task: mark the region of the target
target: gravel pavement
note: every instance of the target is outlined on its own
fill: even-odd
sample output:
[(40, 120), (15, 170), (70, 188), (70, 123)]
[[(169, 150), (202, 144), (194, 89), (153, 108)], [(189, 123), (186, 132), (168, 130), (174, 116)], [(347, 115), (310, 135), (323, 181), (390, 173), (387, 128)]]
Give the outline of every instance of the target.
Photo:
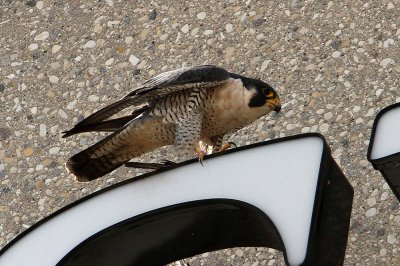
[[(204, 64), (214, 64), (244, 75), (260, 78), (275, 85), (284, 103), (281, 114), (266, 116), (231, 136), (230, 140), (239, 145), (307, 132), (319, 132), (324, 135), (332, 150), (333, 156), (355, 189), (354, 202), (345, 265), (400, 265), (400, 219), (399, 204), (380, 174), (365, 159), (373, 121), (377, 112), (387, 105), (400, 101), (398, 84), (400, 69), (400, 22), (400, 0), (332, 1), (231, 1), (132, 1), (110, 0), (100, 1), (66, 0), (22, 1), (0, 0), (0, 248), (5, 245), (26, 228), (62, 207), (92, 192), (142, 173), (134, 170), (122, 168), (90, 184), (79, 184), (63, 169), (66, 158), (95, 141), (93, 135), (86, 134), (64, 140), (60, 137), (62, 131), (70, 128), (78, 121), (105, 105), (119, 98), (145, 80), (158, 73), (184, 66)], [(264, 248), (236, 248), (201, 255), (187, 260), (192, 265), (284, 265), (281, 252)], [(170, 148), (145, 156), (146, 161), (167, 157), (173, 160), (174, 152)]]

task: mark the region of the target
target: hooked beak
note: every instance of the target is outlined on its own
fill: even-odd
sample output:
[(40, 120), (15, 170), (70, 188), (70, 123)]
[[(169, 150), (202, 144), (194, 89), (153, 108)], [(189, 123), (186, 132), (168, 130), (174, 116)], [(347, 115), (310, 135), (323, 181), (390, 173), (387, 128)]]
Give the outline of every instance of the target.
[(268, 99), (267, 105), (273, 110), (277, 113), (280, 112), (281, 108), (281, 105), (280, 100), (277, 96), (276, 98), (269, 100)]

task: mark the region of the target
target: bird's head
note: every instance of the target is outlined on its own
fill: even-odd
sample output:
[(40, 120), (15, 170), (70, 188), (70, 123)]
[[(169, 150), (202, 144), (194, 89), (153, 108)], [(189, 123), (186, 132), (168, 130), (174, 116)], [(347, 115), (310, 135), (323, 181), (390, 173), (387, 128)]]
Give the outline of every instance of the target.
[(254, 88), (256, 92), (250, 100), (249, 105), (249, 107), (259, 107), (266, 106), (271, 110), (278, 112), (281, 110), (281, 102), (279, 96), (275, 90), (269, 85), (261, 81), (258, 81), (250, 85)]

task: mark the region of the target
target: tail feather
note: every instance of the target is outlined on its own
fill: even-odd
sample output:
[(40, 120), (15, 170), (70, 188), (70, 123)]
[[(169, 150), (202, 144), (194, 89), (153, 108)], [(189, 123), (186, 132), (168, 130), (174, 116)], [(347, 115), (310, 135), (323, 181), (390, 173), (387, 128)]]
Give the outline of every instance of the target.
[[(138, 117), (125, 125), (120, 129), (112, 133), (97, 143), (74, 155), (66, 162), (66, 167), (69, 172), (75, 175), (77, 180), (82, 182), (94, 180), (123, 165), (131, 159), (139, 156), (160, 147), (173, 144), (175, 140), (175, 124), (164, 124), (161, 117)], [(162, 137), (158, 135), (161, 131)]]
[(124, 125), (136, 117), (129, 115), (131, 116), (125, 116), (120, 118), (109, 120), (108, 120), (94, 124), (90, 124), (86, 126), (77, 128), (75, 127), (70, 130), (62, 132), (64, 134), (61, 138), (66, 138), (75, 134), (86, 132), (93, 132), (98, 131), (96, 132), (102, 131), (107, 132), (111, 131), (112, 132), (122, 128)]
[(129, 115), (114, 119), (107, 120), (94, 123), (84, 124), (83, 125), (79, 123), (76, 125), (71, 129), (67, 131), (61, 132), (64, 134), (61, 138), (66, 138), (72, 135), (79, 133), (97, 131), (116, 131), (120, 129), (126, 124), (140, 115), (147, 110), (150, 108), (146, 105), (137, 110), (134, 111)]
[(67, 161), (66, 166), (68, 172), (74, 174), (77, 181), (83, 182), (87, 182), (98, 178), (110, 172), (123, 165), (124, 162), (114, 162), (114, 159), (112, 155), (108, 155), (98, 158), (90, 158), (85, 150), (73, 156)]
[(95, 144), (76, 154), (71, 157), (66, 163), (66, 167), (69, 173), (71, 173), (75, 175), (77, 181), (84, 182), (90, 181), (98, 178), (108, 173), (122, 165), (126, 160), (120, 160), (119, 150), (123, 147), (121, 143), (115, 145), (107, 151), (104, 155), (98, 156), (94, 156), (95, 153), (99, 151), (103, 147), (109, 143), (112, 143), (115, 137), (123, 131), (127, 126), (126, 124), (123, 128), (109, 135), (105, 138)]
[(97, 123), (106, 119), (112, 116), (122, 110), (128, 107), (132, 104), (133, 100), (130, 98), (123, 98), (118, 101), (111, 104), (107, 106), (92, 114), (77, 124), (76, 127), (82, 127), (91, 124)]

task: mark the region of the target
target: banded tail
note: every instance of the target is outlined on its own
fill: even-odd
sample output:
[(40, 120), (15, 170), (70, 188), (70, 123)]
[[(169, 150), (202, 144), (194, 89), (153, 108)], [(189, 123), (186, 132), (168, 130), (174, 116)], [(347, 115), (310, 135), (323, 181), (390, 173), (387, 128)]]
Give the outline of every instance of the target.
[(174, 144), (175, 138), (175, 126), (172, 124), (164, 124), (161, 117), (140, 117), (131, 121), (121, 129), (114, 132), (99, 142), (72, 156), (66, 163), (66, 167), (68, 171), (76, 176), (76, 180), (82, 182), (91, 181), (109, 173), (132, 159), (162, 146)]

